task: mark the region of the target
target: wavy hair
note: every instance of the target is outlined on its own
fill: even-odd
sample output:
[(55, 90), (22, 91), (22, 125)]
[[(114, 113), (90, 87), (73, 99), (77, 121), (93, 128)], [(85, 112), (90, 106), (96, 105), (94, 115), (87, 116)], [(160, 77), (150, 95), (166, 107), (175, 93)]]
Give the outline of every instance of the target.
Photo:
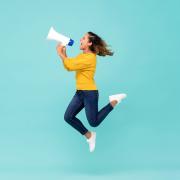
[(108, 46), (104, 40), (96, 34), (92, 32), (88, 32), (89, 42), (92, 42), (92, 45), (88, 48), (94, 53), (95, 53), (100, 56), (104, 56), (108, 55), (111, 56), (115, 53), (111, 51), (108, 47)]

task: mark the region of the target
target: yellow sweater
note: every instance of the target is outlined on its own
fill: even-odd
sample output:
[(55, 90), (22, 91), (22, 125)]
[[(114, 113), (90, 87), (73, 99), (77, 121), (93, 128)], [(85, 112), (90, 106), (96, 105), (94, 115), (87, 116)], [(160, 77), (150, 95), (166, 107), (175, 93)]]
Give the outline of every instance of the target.
[(97, 89), (94, 78), (95, 73), (96, 69), (96, 54), (92, 53), (81, 53), (76, 56), (77, 57), (71, 58), (66, 58), (63, 60), (63, 64), (66, 70), (71, 71), (76, 71), (76, 76), (75, 74), (76, 80), (76, 89), (79, 90), (95, 90)]

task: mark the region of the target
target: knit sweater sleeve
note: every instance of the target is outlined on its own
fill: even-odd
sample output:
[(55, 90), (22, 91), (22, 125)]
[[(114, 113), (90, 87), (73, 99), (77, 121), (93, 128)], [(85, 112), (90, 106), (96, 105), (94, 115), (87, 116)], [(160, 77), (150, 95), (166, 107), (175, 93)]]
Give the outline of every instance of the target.
[(88, 68), (92, 66), (94, 61), (93, 60), (93, 56), (90, 54), (81, 54), (73, 58), (65, 58), (63, 61), (64, 68), (68, 71), (74, 71)]

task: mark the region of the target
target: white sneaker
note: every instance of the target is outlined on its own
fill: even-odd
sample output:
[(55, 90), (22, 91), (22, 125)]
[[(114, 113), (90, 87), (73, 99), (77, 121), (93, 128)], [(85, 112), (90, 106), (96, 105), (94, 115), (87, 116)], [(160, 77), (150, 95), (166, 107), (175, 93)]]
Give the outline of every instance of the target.
[(89, 148), (90, 152), (93, 152), (95, 148), (96, 140), (96, 132), (91, 132), (91, 136), (88, 140), (87, 138), (87, 142), (89, 143)]
[(127, 95), (123, 93), (121, 94), (117, 94), (109, 96), (109, 100), (110, 102), (114, 100), (117, 100), (117, 104), (118, 104), (122, 101), (121, 100), (126, 98), (127, 96)]

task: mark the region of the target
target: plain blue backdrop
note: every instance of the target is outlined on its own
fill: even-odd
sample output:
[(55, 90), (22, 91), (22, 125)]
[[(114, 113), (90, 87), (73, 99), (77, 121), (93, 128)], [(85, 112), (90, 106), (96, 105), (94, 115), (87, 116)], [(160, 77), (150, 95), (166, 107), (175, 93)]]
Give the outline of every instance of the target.
[[(179, 10), (180, 4), (179, 0), (154, 0), (150, 1), (136, 0), (95, 0), (87, 1), (83, 0), (69, 1), (56, 0), (42, 1), (5, 0), (0, 2), (0, 20), (1, 24), (0, 39), (0, 85), (1, 90), (0, 97), (0, 179), (15, 180), (26, 179), (86, 179), (119, 179), (126, 180), (135, 179), (141, 180), (180, 179), (180, 141), (180, 121), (180, 95), (179, 74), (180, 58), (179, 52), (180, 42), (180, 15)], [(66, 108), (75, 92), (75, 74), (65, 70), (56, 52), (56, 43), (45, 39), (51, 25), (58, 31), (76, 40), (74, 46), (67, 48), (67, 54), (73, 57), (79, 53), (79, 39), (88, 31), (95, 32), (107, 42), (115, 53), (113, 57), (98, 58), (95, 80), (100, 93), (99, 100), (99, 109), (108, 103), (108, 95), (117, 93), (124, 92), (128, 95), (126, 100), (119, 104), (100, 126), (95, 129), (89, 126), (83, 109), (78, 116), (89, 129), (97, 132), (97, 145), (94, 153), (89, 153), (88, 145), (83, 137), (65, 122), (63, 118)]]

